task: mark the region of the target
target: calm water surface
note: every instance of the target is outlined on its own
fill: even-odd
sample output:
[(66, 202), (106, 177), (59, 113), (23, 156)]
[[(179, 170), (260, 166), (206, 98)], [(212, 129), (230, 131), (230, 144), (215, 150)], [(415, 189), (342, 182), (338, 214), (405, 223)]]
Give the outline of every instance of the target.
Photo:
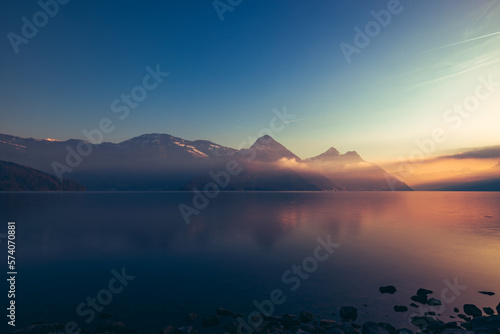
[[(222, 307), (245, 313), (256, 310), (252, 302), (268, 299), (271, 291), (279, 288), (287, 300), (276, 308), (275, 314), (292, 313), (308, 310), (322, 317), (336, 319), (334, 315), (342, 305), (353, 305), (359, 309), (358, 324), (371, 320), (388, 321), (397, 326), (411, 328), (407, 320), (415, 308), (406, 313), (394, 313), (394, 305), (409, 305), (411, 296), (421, 287), (436, 291), (434, 297), (442, 299), (441, 293), (454, 301), (444, 304), (441, 317), (448, 322), (454, 307), (472, 302), (480, 306), (496, 306), (500, 300), (500, 193), (397, 192), (309, 193), (222, 193), (187, 226), (177, 208), (180, 203), (191, 203), (191, 193), (0, 193), (0, 233), (6, 233), (8, 220), (17, 222), (17, 328), (39, 321), (64, 323), (71, 320), (83, 326), (86, 318), (77, 314), (76, 307), (108, 286), (112, 268), (136, 277), (103, 310), (130, 327), (150, 332), (168, 325), (182, 325), (186, 315), (194, 311), (202, 317), (213, 314), (216, 308)], [(307, 278), (298, 279), (300, 286), (282, 280), (283, 274), (313, 255), (319, 237), (325, 240), (329, 237), (340, 246), (330, 257), (311, 270)], [(393, 295), (382, 295), (377, 291), (381, 285), (395, 285), (399, 291)], [(455, 297), (447, 287), (447, 281), (463, 286)], [(478, 290), (495, 291), (495, 297), (478, 294)], [(0, 248), (6, 257), (6, 239), (2, 238)], [(7, 291), (5, 280), (0, 288)]]

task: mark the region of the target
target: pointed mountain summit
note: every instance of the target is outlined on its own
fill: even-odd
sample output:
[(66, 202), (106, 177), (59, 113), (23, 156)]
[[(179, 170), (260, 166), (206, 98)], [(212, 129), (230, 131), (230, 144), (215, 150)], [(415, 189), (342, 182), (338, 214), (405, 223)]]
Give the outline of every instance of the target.
[(325, 152), (319, 155), (305, 160), (306, 162), (315, 163), (332, 163), (337, 165), (341, 165), (365, 162), (361, 157), (356, 151), (349, 151), (344, 154), (340, 154), (338, 150), (332, 147)]
[(256, 140), (256, 142), (249, 149), (256, 152), (255, 161), (268, 162), (274, 162), (279, 160), (283, 158), (290, 159), (294, 159), (299, 162), (301, 159), (281, 144), (268, 135), (265, 135)]
[(327, 150), (327, 151), (320, 155), (321, 156), (337, 156), (341, 155), (339, 151), (336, 148), (332, 147)]

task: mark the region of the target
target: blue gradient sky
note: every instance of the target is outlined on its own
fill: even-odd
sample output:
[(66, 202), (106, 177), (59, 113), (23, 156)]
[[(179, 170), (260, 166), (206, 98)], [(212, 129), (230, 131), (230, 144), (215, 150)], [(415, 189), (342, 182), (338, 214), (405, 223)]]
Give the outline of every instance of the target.
[[(23, 15), (30, 19), (41, 7), (34, 1), (26, 2), (6, 0), (0, 15), (0, 27), (3, 37), (0, 47), (0, 91), (0, 132), (25, 137), (66, 139), (83, 137), (82, 130), (95, 128), (103, 117), (112, 119), (117, 128), (105, 137), (105, 141), (118, 142), (141, 134), (154, 132), (167, 133), (187, 139), (207, 139), (233, 148), (268, 125), (273, 116), (272, 109), (285, 107), (300, 120), (289, 124), (274, 137), (302, 158), (319, 154), (333, 146), (341, 151), (356, 150), (367, 160), (377, 162), (408, 156), (415, 147), (414, 141), (428, 138), (434, 128), (439, 127), (446, 131), (447, 140), (437, 146), (436, 154), (462, 148), (499, 144), (500, 88), (455, 130), (443, 121), (445, 111), (474, 93), (479, 84), (478, 77), (491, 75), (500, 82), (500, 34), (448, 47), (441, 47), (500, 31), (500, 0), (401, 0), (402, 11), (348, 64), (339, 46), (343, 42), (353, 44), (356, 25), (363, 29), (372, 18), (369, 11), (386, 9), (389, 1), (297, 1), (245, 0), (221, 21), (210, 1), (194, 0), (172, 1), (70, 1), (25, 45), (20, 45), (16, 55), (6, 35), (10, 32), (20, 34)], [(111, 102), (142, 82), (146, 67), (157, 65), (171, 75), (122, 121), (110, 109)]]

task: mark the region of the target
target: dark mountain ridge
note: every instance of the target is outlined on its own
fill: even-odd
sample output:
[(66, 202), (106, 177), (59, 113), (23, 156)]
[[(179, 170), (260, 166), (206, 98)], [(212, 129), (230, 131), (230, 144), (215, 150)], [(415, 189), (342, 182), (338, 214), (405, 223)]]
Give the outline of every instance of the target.
[(333, 148), (316, 157), (303, 160), (270, 136), (262, 136), (248, 149), (237, 150), (205, 140), (187, 140), (166, 134), (153, 133), (135, 137), (116, 144), (107, 142), (92, 144), (86, 141), (73, 139), (65, 141), (46, 140), (0, 135), (0, 159), (31, 167), (46, 173), (64, 177), (70, 177), (86, 186), (90, 190), (190, 190), (194, 187), (201, 187), (210, 180), (209, 173), (223, 170), (229, 161), (235, 161), (243, 170), (237, 175), (233, 175), (225, 190), (411, 190), (407, 185), (398, 181), (395, 189), (390, 189), (384, 170), (373, 164), (367, 164), (354, 150), (343, 155)]

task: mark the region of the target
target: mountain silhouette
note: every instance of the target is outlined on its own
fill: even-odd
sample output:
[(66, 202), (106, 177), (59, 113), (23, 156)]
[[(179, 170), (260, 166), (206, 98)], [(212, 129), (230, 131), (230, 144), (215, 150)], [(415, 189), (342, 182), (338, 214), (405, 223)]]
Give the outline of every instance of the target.
[(86, 189), (83, 186), (73, 181), (65, 179), (61, 182), (54, 176), (36, 170), (32, 168), (13, 163), (12, 162), (0, 161), (0, 191), (81, 191)]
[(241, 170), (237, 175), (232, 175), (229, 182), (222, 190), (295, 190), (299, 191), (308, 190), (314, 191), (323, 190), (337, 191), (344, 190), (413, 190), (401, 181), (396, 181), (395, 187), (391, 189), (387, 177), (388, 173), (378, 166), (365, 162), (354, 150), (341, 155), (334, 147), (319, 156), (303, 160), (269, 135), (258, 138), (250, 148), (238, 150), (205, 140), (187, 140), (166, 134), (153, 133), (141, 135), (119, 143), (106, 142), (95, 144), (82, 140), (72, 139), (64, 141), (33, 139), (0, 134), (0, 159), (31, 167), (45, 173), (75, 180), (90, 190), (190, 190), (194, 187), (203, 187), (211, 179), (210, 174), (225, 170), (228, 163), (232, 161), (238, 165)]

